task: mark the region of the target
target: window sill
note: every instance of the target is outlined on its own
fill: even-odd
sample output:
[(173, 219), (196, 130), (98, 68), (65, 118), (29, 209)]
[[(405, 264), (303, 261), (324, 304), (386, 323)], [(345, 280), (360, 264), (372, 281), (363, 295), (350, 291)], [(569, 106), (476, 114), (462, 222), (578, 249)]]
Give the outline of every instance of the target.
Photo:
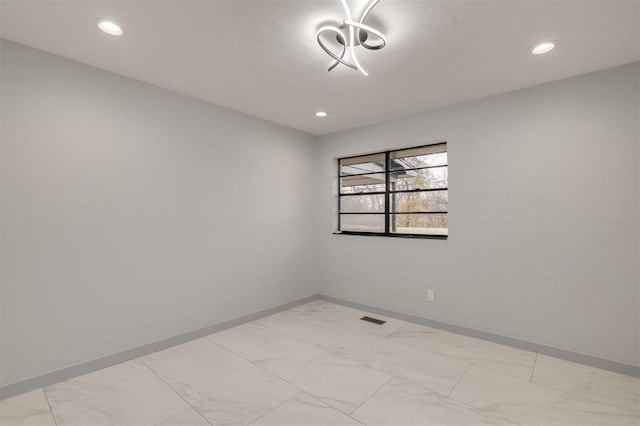
[(388, 234), (380, 233), (362, 232), (358, 232), (342, 231), (340, 232), (334, 232), (333, 235), (351, 235), (364, 236), (385, 237), (398, 238), (421, 239), (448, 240), (448, 235), (436, 235), (414, 234)]

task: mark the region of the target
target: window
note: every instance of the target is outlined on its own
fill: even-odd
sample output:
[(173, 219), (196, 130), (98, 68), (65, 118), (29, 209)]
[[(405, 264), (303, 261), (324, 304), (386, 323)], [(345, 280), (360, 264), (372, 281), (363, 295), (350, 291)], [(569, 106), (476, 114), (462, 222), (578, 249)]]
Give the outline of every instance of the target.
[(338, 229), (340, 233), (364, 235), (403, 236), (437, 238), (446, 239), (448, 234), (448, 178), (447, 143), (437, 144), (339, 159), (338, 170), (339, 189), (338, 202)]

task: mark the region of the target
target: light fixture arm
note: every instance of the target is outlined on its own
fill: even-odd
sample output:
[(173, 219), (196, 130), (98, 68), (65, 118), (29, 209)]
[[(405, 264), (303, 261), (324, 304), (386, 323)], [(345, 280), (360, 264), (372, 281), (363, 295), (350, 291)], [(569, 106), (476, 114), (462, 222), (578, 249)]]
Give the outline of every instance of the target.
[[(322, 26), (318, 31), (316, 35), (318, 42), (323, 50), (336, 61), (329, 70), (329, 71), (339, 64), (341, 63), (355, 70), (358, 70), (357, 66), (348, 62), (343, 59), (346, 49), (347, 42), (343, 33), (338, 27), (332, 26)], [(343, 49), (340, 57), (337, 56), (327, 48), (321, 40), (321, 34), (326, 32), (334, 32), (336, 36), (342, 38), (343, 42)]]
[[(380, 0), (373, 0), (368, 6), (365, 10), (359, 22), (361, 24), (363, 24), (365, 19), (373, 8)], [(379, 35), (380, 39), (384, 39), (384, 42), (382, 45), (374, 46), (370, 46), (366, 44), (366, 41), (361, 42), (361, 45), (366, 48), (372, 50), (377, 50), (383, 48), (386, 44), (386, 40), (383, 35), (381, 38)]]
[[(356, 54), (356, 41), (365, 48), (371, 50), (378, 50), (386, 46), (387, 41), (384, 35), (379, 31), (363, 23), (373, 8), (380, 0), (372, 0), (366, 8), (359, 21), (354, 21), (349, 7), (346, 0), (341, 0), (346, 16), (341, 27), (328, 25), (322, 27), (317, 31), (316, 36), (318, 43), (325, 52), (336, 61), (329, 67), (328, 71), (333, 70), (337, 65), (342, 64), (356, 70), (361, 71), (365, 76), (369, 74), (360, 63)], [(338, 56), (325, 46), (321, 38), (322, 34), (327, 32), (334, 33), (343, 46), (342, 53)], [(373, 34), (380, 40), (380, 44), (374, 45), (370, 45), (366, 43), (366, 39), (369, 34)], [(352, 62), (348, 62), (344, 58), (348, 45)], [(362, 39), (360, 32), (364, 30), (367, 34)], [(343, 31), (348, 28), (348, 37)]]

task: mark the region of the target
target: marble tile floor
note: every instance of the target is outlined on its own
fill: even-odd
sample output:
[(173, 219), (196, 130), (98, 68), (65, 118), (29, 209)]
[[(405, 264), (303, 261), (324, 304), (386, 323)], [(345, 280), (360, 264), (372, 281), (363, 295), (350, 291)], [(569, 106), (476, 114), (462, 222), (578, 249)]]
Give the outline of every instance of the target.
[(315, 301), (277, 314), (133, 360), (26, 393), (0, 402), (0, 425), (76, 425), (83, 426), (116, 425), (148, 426), (157, 425), (403, 425), (604, 425), (609, 426), (640, 425), (640, 380), (626, 376), (436, 329), (370, 314), (388, 322), (381, 326), (359, 321), (365, 312), (322, 301)]

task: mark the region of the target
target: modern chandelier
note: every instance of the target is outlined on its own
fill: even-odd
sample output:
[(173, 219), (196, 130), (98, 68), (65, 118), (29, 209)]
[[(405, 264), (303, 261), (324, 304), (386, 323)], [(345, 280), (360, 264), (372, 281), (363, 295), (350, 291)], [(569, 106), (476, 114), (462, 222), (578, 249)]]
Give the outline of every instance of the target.
[[(366, 8), (358, 21), (354, 20), (346, 0), (341, 0), (343, 6), (346, 14), (346, 18), (342, 22), (341, 26), (328, 25), (320, 27), (316, 34), (317, 41), (322, 49), (336, 61), (327, 69), (330, 71), (340, 64), (345, 65), (355, 70), (359, 70), (366, 76), (368, 75), (367, 71), (360, 64), (356, 55), (356, 46), (360, 45), (365, 48), (371, 50), (379, 50), (386, 46), (386, 38), (381, 32), (372, 27), (365, 25), (364, 22), (371, 10), (381, 0), (373, 0)], [(342, 52), (338, 55), (331, 51), (322, 41), (321, 36), (326, 33), (335, 34), (338, 43), (342, 45)], [(377, 44), (368, 44), (367, 42), (371, 34), (379, 39)], [(350, 61), (343, 59), (348, 47), (350, 54)]]

